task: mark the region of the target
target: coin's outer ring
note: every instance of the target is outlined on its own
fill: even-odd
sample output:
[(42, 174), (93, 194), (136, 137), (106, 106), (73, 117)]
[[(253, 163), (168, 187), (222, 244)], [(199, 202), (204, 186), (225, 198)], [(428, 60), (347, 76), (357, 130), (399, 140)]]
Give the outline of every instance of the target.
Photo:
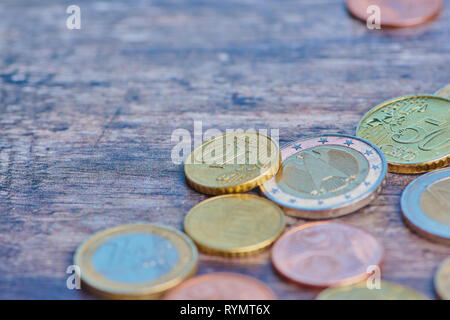
[(164, 300), (173, 300), (173, 295), (176, 295), (179, 290), (183, 290), (194, 284), (198, 283), (197, 282), (209, 279), (213, 280), (217, 278), (229, 277), (242, 279), (242, 281), (250, 282), (261, 289), (261, 291), (265, 291), (267, 297), (263, 300), (275, 300), (276, 296), (272, 289), (268, 287), (265, 283), (256, 278), (241, 274), (237, 273), (229, 272), (219, 272), (213, 273), (200, 275), (187, 280), (175, 288), (167, 292), (162, 298)]
[[(196, 273), (198, 266), (198, 251), (191, 239), (181, 232), (173, 228), (157, 224), (134, 224), (132, 225), (122, 225), (97, 232), (80, 244), (75, 252), (73, 260), (75, 265), (78, 265), (81, 269), (81, 275), (82, 287), (95, 294), (108, 299), (117, 299), (130, 300), (157, 299), (168, 290), (176, 286), (183, 281), (191, 277)], [(117, 233), (122, 236), (121, 230), (136, 228), (136, 234), (140, 229), (147, 228), (157, 228), (172, 232), (181, 238), (191, 250), (192, 259), (188, 265), (184, 268), (182, 273), (178, 277), (174, 278), (167, 282), (156, 285), (152, 285), (147, 288), (136, 289), (123, 287), (123, 284), (119, 283), (113, 287), (102, 283), (90, 275), (86, 275), (83, 271), (83, 263), (81, 263), (84, 251), (100, 239), (112, 234)], [(131, 232), (124, 234), (130, 234)]]
[(450, 300), (450, 296), (448, 291), (446, 292), (443, 287), (442, 289), (439, 279), (440, 273), (444, 271), (445, 266), (449, 265), (450, 263), (450, 256), (449, 256), (439, 265), (438, 269), (435, 274), (434, 279), (434, 283), (435, 291), (438, 297), (442, 300)]
[(450, 245), (450, 227), (433, 220), (426, 215), (421, 209), (420, 204), (420, 199), (422, 194), (426, 187), (437, 181), (450, 176), (450, 168), (446, 168), (440, 170), (434, 171), (421, 176), (410, 183), (403, 191), (401, 199), (401, 206), (404, 220), (411, 229), (421, 235), (433, 241)]
[[(423, 173), (445, 167), (450, 164), (450, 154), (448, 154), (439, 158), (438, 158), (423, 162), (409, 163), (388, 162), (388, 171), (393, 173), (412, 174)], [(358, 125), (356, 131), (356, 136), (360, 137), (358, 134), (361, 126), (366, 119), (373, 113), (391, 103), (411, 98), (425, 98), (438, 99), (446, 101), (450, 103), (450, 99), (440, 96), (425, 94), (419, 94), (417, 95), (403, 96), (386, 101), (376, 106), (371, 109), (363, 116)]]
[[(383, 280), (380, 284), (381, 288), (386, 287), (390, 288), (393, 291), (401, 291), (409, 293), (411, 299), (418, 300), (428, 300), (430, 299), (423, 294), (412, 289), (395, 283), (388, 282)], [(335, 293), (339, 293), (341, 290), (346, 289), (347, 286), (343, 287), (331, 287), (324, 290), (320, 292), (316, 298), (316, 300), (344, 300), (342, 299), (335, 299)], [(348, 286), (349, 289), (354, 288), (367, 288), (366, 283), (359, 283), (361, 284), (356, 284)], [(344, 298), (346, 297), (341, 297)]]
[[(410, 27), (426, 23), (434, 19), (439, 15), (443, 8), (443, 3), (441, 0), (438, 8), (437, 6), (435, 11), (431, 14), (427, 16), (419, 17), (414, 19), (410, 19), (401, 21), (392, 22), (385, 22), (381, 21), (382, 27), (395, 28), (399, 28)], [(362, 21), (366, 22), (369, 15), (365, 12), (363, 13), (355, 7), (351, 0), (346, 0), (347, 7), (350, 14), (356, 18)]]
[(272, 264), (279, 274), (280, 274), (287, 279), (297, 284), (309, 287), (316, 288), (338, 287), (343, 286), (355, 284), (365, 280), (370, 277), (371, 273), (364, 273), (338, 281), (333, 283), (329, 283), (325, 285), (313, 283), (303, 282), (296, 279), (291, 278), (287, 275), (281, 271), (282, 269), (278, 264), (276, 259), (274, 257), (274, 252), (276, 252), (279, 243), (292, 234), (300, 230), (319, 225), (327, 224), (331, 224), (344, 226), (350, 228), (356, 229), (364, 233), (375, 241), (381, 251), (380, 254), (380, 258), (377, 265), (382, 271), (382, 264), (385, 255), (383, 246), (377, 238), (371, 233), (365, 229), (348, 224), (339, 222), (329, 221), (319, 221), (317, 222), (310, 222), (293, 228), (285, 232), (275, 243), (271, 251), (271, 260)]
[[(232, 186), (222, 187), (212, 187), (194, 181), (194, 179), (189, 176), (186, 171), (186, 163), (184, 166), (184, 173), (186, 178), (186, 182), (195, 190), (201, 193), (211, 195), (218, 195), (234, 193), (240, 193), (248, 191), (253, 189), (258, 186), (259, 186), (274, 176), (278, 171), (280, 167), (281, 163), (281, 155), (279, 152), (278, 160), (268, 169), (262, 174), (254, 178), (243, 183), (237, 184)], [(187, 159), (191, 158), (195, 153), (198, 149), (202, 148), (203, 144), (219, 138), (226, 137), (224, 136), (234, 135), (234, 132), (229, 134), (225, 134), (207, 141), (193, 150)], [(278, 144), (273, 140), (270, 137), (257, 133), (256, 134), (265, 138), (272, 142), (279, 148)]]
[[(184, 220), (184, 230), (191, 238), (197, 246), (199, 250), (205, 253), (230, 258), (246, 257), (247, 256), (262, 252), (270, 246), (278, 239), (285, 229), (285, 216), (282, 209), (274, 203), (262, 197), (251, 194), (227, 194), (206, 199), (195, 206), (189, 211)], [(242, 195), (266, 202), (268, 206), (273, 206), (274, 209), (279, 210), (280, 218), (280, 226), (278, 233), (272, 237), (253, 245), (245, 246), (228, 250), (223, 250), (211, 247), (206, 244), (197, 242), (192, 234), (186, 227), (186, 223), (190, 216), (195, 213), (195, 209), (203, 205), (204, 203), (216, 200), (222, 198), (226, 198), (240, 196), (244, 196)]]
[[(377, 146), (363, 138), (340, 134), (326, 134), (320, 135), (309, 136), (287, 144), (281, 148), (282, 160), (285, 161), (284, 150), (292, 147), (303, 141), (325, 137), (336, 137), (342, 139), (356, 140), (367, 145), (376, 151), (376, 155), (381, 159), (381, 163), (375, 163), (380, 166), (380, 174), (377, 180), (371, 184), (367, 191), (358, 196), (336, 206), (331, 206), (323, 205), (315, 207), (308, 207), (300, 205), (296, 205), (292, 204), (286, 199), (282, 201), (272, 190), (273, 186), (276, 186), (275, 177), (264, 184), (260, 186), (260, 192), (265, 196), (282, 207), (288, 215), (300, 218), (315, 220), (335, 218), (351, 213), (367, 205), (374, 200), (381, 191), (385, 183), (385, 178), (387, 170), (387, 163), (383, 154)], [(301, 203), (302, 198), (297, 198), (290, 195), (287, 196), (283, 195), (283, 197), (295, 199), (297, 203)], [(345, 144), (328, 143), (322, 145), (334, 145), (345, 146)], [(371, 166), (372, 164), (366, 155), (363, 155), (368, 161)], [(276, 193), (283, 194), (279, 189)], [(354, 150), (359, 151), (353, 147), (348, 147)], [(289, 154), (286, 158), (290, 156)]]

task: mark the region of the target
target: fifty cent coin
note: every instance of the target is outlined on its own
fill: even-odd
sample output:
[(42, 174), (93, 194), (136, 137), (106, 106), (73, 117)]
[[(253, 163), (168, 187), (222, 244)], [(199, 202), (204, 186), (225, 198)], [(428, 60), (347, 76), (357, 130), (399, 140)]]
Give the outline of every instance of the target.
[(440, 266), (437, 271), (434, 280), (435, 288), (436, 292), (440, 299), (446, 300), (450, 300), (450, 257), (448, 257)]
[(263, 194), (273, 201), (284, 207), (286, 214), (307, 219), (324, 219), (338, 217), (356, 211), (371, 202), (380, 191), (385, 178), (387, 166), (385, 159), (381, 151), (374, 145), (360, 138), (345, 135), (333, 134), (322, 135), (304, 138), (281, 147), (282, 165), (276, 176), (266, 182), (260, 187)]
[(450, 85), (447, 85), (447, 86), (441, 89), (435, 93), (435, 95), (442, 96), (450, 99)]
[(437, 170), (421, 176), (409, 184), (403, 192), (401, 200), (401, 206), (405, 222), (408, 226), (421, 235), (431, 240), (444, 243), (450, 246), (450, 167), (445, 169)]
[(383, 281), (380, 284), (380, 289), (369, 289), (365, 282), (349, 286), (328, 288), (323, 291), (317, 296), (316, 300), (428, 300), (428, 298), (422, 294), (409, 288), (396, 284)]
[(109, 298), (122, 299), (148, 299), (157, 298), (167, 290), (174, 287), (195, 273), (197, 266), (198, 255), (196, 247), (189, 238), (182, 233), (174, 229), (157, 225), (126, 225), (108, 229), (91, 237), (79, 246), (74, 257), (74, 264), (81, 268), (81, 278), (83, 285), (95, 293)]
[(299, 284), (317, 287), (342, 286), (359, 282), (366, 279), (370, 274), (366, 272), (369, 266), (379, 266), (383, 256), (383, 248), (376, 238), (369, 233), (359, 228), (344, 224), (331, 222), (316, 222), (302, 225), (286, 232), (274, 245), (271, 252), (271, 257), (273, 265), (278, 272), (288, 279)]
[(274, 203), (264, 198), (249, 194), (234, 194), (230, 195), (224, 195), (210, 198), (200, 203), (190, 210), (184, 221), (184, 230), (194, 241), (198, 246), (200, 250), (212, 254), (227, 256), (239, 256), (257, 252), (264, 249), (272, 244), (280, 235), (283, 231), (285, 226), (285, 217), (283, 211)]
[(234, 273), (213, 273), (194, 277), (190, 279), (168, 292), (164, 297), (165, 300), (272, 300), (276, 299), (275, 295), (270, 288), (260, 281), (251, 277)]
[(357, 129), (357, 136), (368, 140), (380, 147), (388, 162), (390, 172), (401, 173), (421, 173), (447, 166), (450, 162), (450, 100), (444, 97), (428, 95), (418, 95), (398, 98), (382, 103), (370, 110), (362, 119)]
[(347, 0), (347, 6), (350, 13), (357, 18), (365, 22), (367, 21), (370, 16), (374, 14), (373, 6), (377, 6), (379, 8), (380, 18), (380, 25), (388, 27), (408, 27), (424, 23), (436, 17), (441, 11), (443, 7), (443, 0)]
[(269, 137), (253, 132), (237, 132), (217, 137), (204, 143), (193, 151), (186, 160), (184, 169), (187, 182), (191, 186), (196, 190), (202, 193), (216, 195), (221, 194), (243, 192), (250, 190), (268, 180), (278, 171), (280, 163), (280, 156), (279, 147), (277, 143)]

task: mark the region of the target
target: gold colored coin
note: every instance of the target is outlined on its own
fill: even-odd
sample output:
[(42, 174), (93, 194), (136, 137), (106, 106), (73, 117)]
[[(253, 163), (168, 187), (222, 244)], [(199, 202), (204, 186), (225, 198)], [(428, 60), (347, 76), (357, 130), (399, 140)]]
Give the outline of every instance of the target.
[(362, 282), (355, 285), (340, 287), (332, 287), (324, 290), (317, 296), (316, 300), (428, 300), (428, 298), (422, 294), (412, 289), (396, 284), (383, 281), (380, 284), (380, 289), (375, 288), (371, 289), (368, 288), (366, 282)]
[(279, 169), (281, 158), (278, 144), (268, 137), (254, 132), (238, 132), (219, 136), (204, 143), (193, 151), (186, 160), (184, 169), (187, 182), (191, 187), (200, 192), (213, 195), (242, 192), (248, 191), (270, 179)]
[(212, 254), (227, 256), (241, 256), (261, 251), (272, 244), (280, 235), (284, 229), (285, 225), (285, 219), (283, 211), (274, 203), (264, 198), (249, 194), (233, 194), (219, 196), (208, 199), (200, 203), (190, 210), (184, 221), (184, 227), (185, 231), (194, 241), (198, 246), (201, 251)]
[(448, 257), (440, 266), (437, 271), (434, 279), (435, 287), (436, 292), (440, 299), (445, 300), (450, 300), (450, 257)]
[(197, 266), (198, 255), (196, 247), (186, 235), (174, 229), (158, 225), (144, 224), (140, 225), (126, 225), (108, 229), (94, 235), (79, 246), (74, 256), (74, 264), (80, 266), (82, 286), (97, 294), (108, 298), (121, 299), (152, 299), (157, 298), (167, 291), (195, 273)]
[(447, 85), (447, 86), (441, 89), (434, 94), (440, 96), (444, 97), (449, 98), (450, 98), (450, 85)]
[(447, 166), (450, 162), (450, 99), (443, 97), (428, 95), (419, 95), (397, 98), (383, 103), (370, 110), (362, 119), (357, 129), (357, 135), (372, 142), (380, 147), (388, 162), (388, 171), (398, 173), (421, 173)]

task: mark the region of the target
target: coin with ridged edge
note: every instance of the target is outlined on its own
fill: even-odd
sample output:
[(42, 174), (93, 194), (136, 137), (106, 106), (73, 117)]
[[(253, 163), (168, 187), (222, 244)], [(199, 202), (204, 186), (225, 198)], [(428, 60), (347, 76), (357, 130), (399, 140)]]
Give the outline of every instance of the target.
[(275, 295), (272, 290), (259, 280), (242, 274), (221, 272), (202, 275), (191, 278), (175, 288), (169, 291), (164, 297), (165, 300), (272, 300), (276, 299)]
[(379, 289), (375, 288), (369, 289), (366, 283), (364, 282), (353, 285), (340, 287), (334, 287), (323, 290), (316, 298), (318, 300), (428, 300), (428, 298), (422, 294), (414, 290), (404, 286), (384, 281), (381, 281)]
[(187, 182), (193, 188), (198, 191), (206, 194), (215, 195), (244, 192), (252, 189), (268, 180), (278, 171), (281, 159), (278, 144), (272, 139), (264, 135), (250, 131), (245, 132), (238, 132), (227, 134), (211, 139), (195, 149), (188, 157), (185, 162), (184, 170)]
[(403, 192), (401, 199), (401, 206), (404, 220), (411, 229), (422, 236), (430, 240), (450, 245), (450, 168), (447, 168), (431, 172), (421, 176), (410, 183)]
[(383, 103), (373, 108), (364, 115), (357, 128), (357, 135), (377, 145), (383, 152), (388, 163), (388, 171), (396, 173), (406, 173), (410, 174), (426, 172), (447, 166), (450, 162), (450, 100), (444, 97), (429, 95), (417, 95), (396, 98)]
[(231, 257), (247, 255), (261, 251), (271, 245), (279, 236), (283, 232), (285, 225), (285, 219), (283, 211), (274, 203), (264, 198), (249, 194), (232, 194), (210, 198), (200, 203), (191, 209), (184, 219), (184, 230), (194, 241), (200, 250), (206, 253)]
[(442, 96), (450, 99), (450, 85), (448, 85), (443, 88), (439, 90), (435, 93), (435, 95)]
[(447, 259), (442, 262), (438, 269), (434, 278), (435, 289), (437, 294), (440, 299), (445, 300), (450, 300), (450, 255)]
[(194, 244), (186, 235), (172, 228), (153, 224), (137, 224), (135, 225), (125, 225), (105, 230), (94, 235), (79, 246), (74, 256), (74, 264), (79, 266), (81, 270), (82, 287), (94, 293), (107, 298), (120, 299), (154, 299), (159, 297), (166, 291), (174, 287), (184, 280), (193, 275), (197, 268), (198, 253)]
[(324, 219), (335, 218), (358, 210), (374, 200), (384, 184), (387, 167), (385, 159), (381, 151), (374, 145), (360, 138), (347, 135), (333, 134), (327, 134), (318, 136), (306, 137), (281, 147), (282, 165), (276, 176), (264, 183), (260, 188), (262, 193), (271, 200), (282, 206), (286, 214), (307, 219)]

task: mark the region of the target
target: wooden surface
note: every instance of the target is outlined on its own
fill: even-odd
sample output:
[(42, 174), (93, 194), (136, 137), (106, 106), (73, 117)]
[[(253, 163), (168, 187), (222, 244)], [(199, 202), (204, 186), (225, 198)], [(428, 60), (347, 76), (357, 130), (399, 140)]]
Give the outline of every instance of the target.
[[(193, 132), (193, 120), (202, 120), (204, 129), (279, 128), (281, 144), (306, 135), (333, 132), (354, 134), (358, 121), (369, 108), (391, 97), (417, 93), (432, 93), (450, 81), (450, 4), (437, 20), (413, 29), (369, 31), (365, 24), (350, 18), (341, 0), (300, 0), (294, 1), (224, 0), (96, 1), (92, 0), (56, 1), (3, 0), (0, 4), (0, 298), (41, 299), (74, 299), (93, 298), (88, 294), (66, 288), (66, 270), (79, 243), (97, 231), (118, 225), (139, 222), (155, 222), (181, 229), (183, 218), (190, 208), (207, 197), (192, 190), (185, 183), (182, 165), (172, 164), (171, 151), (176, 143), (171, 141), (172, 130), (183, 128)], [(448, 247), (424, 240), (412, 233), (402, 222), (399, 204), (401, 192), (414, 176), (388, 174), (386, 188), (370, 206), (339, 220), (370, 230), (381, 240), (386, 250), (382, 275), (384, 279), (412, 287), (435, 299), (432, 278), (437, 266), (450, 252)], [(248, 259), (232, 260), (201, 255), (199, 273), (233, 271), (251, 275), (263, 280), (283, 299), (312, 299), (319, 291), (294, 285), (278, 276), (272, 269), (267, 252)], [(66, 29), (66, 7), (70, 4), (80, 5), (82, 15), (82, 30)], [(301, 224), (302, 220), (288, 218), (289, 226)]]

